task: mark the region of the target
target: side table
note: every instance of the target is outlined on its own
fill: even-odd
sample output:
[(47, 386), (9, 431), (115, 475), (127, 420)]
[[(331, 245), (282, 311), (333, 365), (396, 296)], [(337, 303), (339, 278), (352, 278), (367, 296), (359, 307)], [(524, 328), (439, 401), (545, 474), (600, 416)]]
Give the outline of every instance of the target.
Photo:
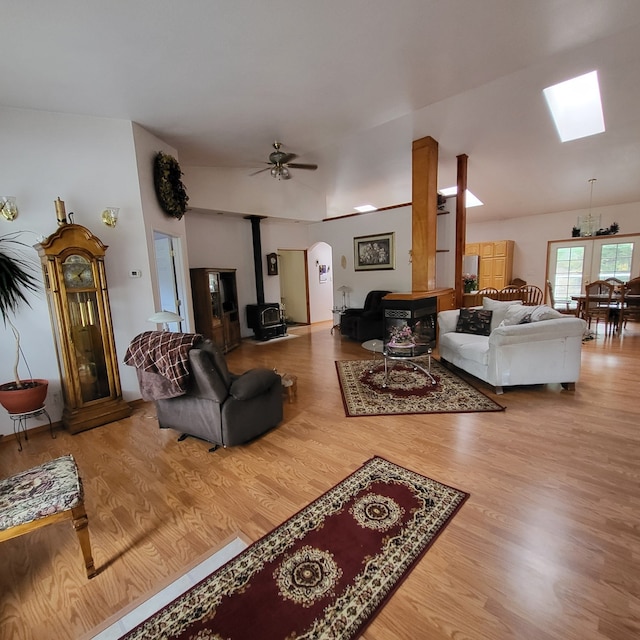
[(20, 432), (23, 432), (25, 441), (28, 440), (28, 436), (26, 426), (27, 419), (45, 415), (48, 420), (51, 436), (54, 440), (56, 437), (53, 431), (51, 419), (45, 407), (43, 406), (38, 409), (29, 412), (21, 413), (9, 413), (9, 416), (13, 422), (13, 427), (14, 435), (18, 442), (18, 450), (23, 451)]
[[(340, 329), (340, 320), (345, 310), (345, 307), (332, 307), (332, 313), (334, 317), (333, 324), (331, 331), (331, 335), (333, 335), (335, 329)], [(337, 321), (335, 320), (337, 315)]]

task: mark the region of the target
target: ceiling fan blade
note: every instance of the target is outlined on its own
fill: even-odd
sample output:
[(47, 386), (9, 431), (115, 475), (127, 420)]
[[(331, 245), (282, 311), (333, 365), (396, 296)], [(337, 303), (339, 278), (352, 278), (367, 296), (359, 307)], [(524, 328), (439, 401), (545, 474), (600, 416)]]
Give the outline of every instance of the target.
[(249, 176), (253, 176), (263, 172), (271, 169), (271, 166), (268, 166), (264, 168), (249, 174)]
[(315, 170), (319, 167), (317, 164), (292, 163), (291, 163), (287, 163), (287, 167), (296, 169)]

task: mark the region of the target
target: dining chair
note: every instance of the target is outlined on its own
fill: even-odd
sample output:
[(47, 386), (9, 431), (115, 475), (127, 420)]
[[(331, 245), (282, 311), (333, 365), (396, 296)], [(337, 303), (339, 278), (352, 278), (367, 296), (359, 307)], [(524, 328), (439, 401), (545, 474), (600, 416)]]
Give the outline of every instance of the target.
[(618, 327), (620, 331), (625, 326), (628, 319), (640, 321), (640, 277), (636, 277), (623, 284), (620, 291), (620, 301), (619, 322)]
[(542, 290), (538, 286), (534, 285), (524, 285), (520, 287), (520, 290), (523, 295), (523, 304), (529, 306), (536, 306), (542, 304), (544, 295)]
[(584, 319), (587, 320), (589, 329), (591, 328), (591, 321), (595, 319), (596, 325), (596, 335), (597, 333), (598, 324), (601, 319), (605, 322), (605, 334), (609, 334), (611, 324), (611, 332), (618, 327), (618, 305), (612, 301), (614, 289), (613, 285), (602, 280), (597, 280), (585, 285)]
[(581, 310), (578, 308), (571, 308), (569, 301), (560, 302), (556, 302), (554, 295), (552, 283), (547, 279), (546, 284), (549, 306), (563, 314), (578, 315)]

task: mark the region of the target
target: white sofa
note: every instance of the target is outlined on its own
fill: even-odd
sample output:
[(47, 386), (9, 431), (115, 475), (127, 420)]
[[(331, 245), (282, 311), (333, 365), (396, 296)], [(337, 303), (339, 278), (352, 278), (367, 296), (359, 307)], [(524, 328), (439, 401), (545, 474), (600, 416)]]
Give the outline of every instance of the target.
[[(490, 301), (494, 309), (489, 336), (456, 332), (459, 310), (442, 311), (438, 315), (438, 326), (439, 330), (438, 349), (441, 361), (452, 364), (495, 387), (496, 393), (501, 394), (505, 386), (553, 383), (561, 383), (564, 388), (573, 390), (580, 373), (582, 339), (586, 328), (585, 320), (571, 316), (563, 316), (520, 324), (504, 325), (510, 318), (505, 319), (506, 309), (498, 308), (494, 301)], [(521, 316), (530, 308), (519, 306)], [(545, 317), (553, 316), (544, 309), (539, 308)], [(512, 309), (511, 314), (515, 315), (516, 309)], [(485, 309), (488, 304), (485, 298)]]

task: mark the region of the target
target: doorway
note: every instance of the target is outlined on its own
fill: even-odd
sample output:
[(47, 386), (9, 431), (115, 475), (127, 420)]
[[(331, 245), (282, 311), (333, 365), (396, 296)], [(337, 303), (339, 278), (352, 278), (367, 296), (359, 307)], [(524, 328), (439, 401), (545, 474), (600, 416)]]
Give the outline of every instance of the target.
[[(154, 230), (154, 245), (156, 269), (160, 310), (171, 311), (183, 317), (184, 280), (176, 265), (182, 263), (180, 259), (181, 252), (180, 239)], [(169, 323), (169, 330), (182, 333), (184, 322)]]
[(280, 274), (280, 290), (281, 304), (287, 324), (310, 324), (307, 255), (307, 250), (278, 250)]

